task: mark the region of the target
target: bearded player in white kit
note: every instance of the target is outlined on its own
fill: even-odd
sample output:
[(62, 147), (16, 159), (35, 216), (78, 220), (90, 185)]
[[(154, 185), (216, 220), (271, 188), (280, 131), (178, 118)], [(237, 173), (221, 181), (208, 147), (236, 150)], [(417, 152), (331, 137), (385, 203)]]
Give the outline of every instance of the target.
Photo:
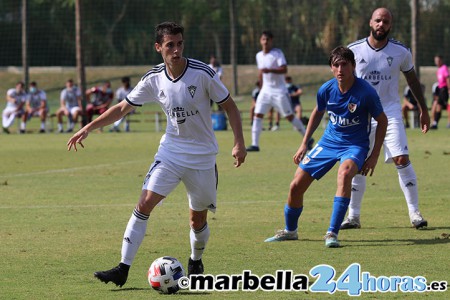
[(210, 99), (220, 105), (227, 114), (234, 136), (234, 145), (232, 152), (235, 162), (235, 167), (239, 167), (244, 161), (246, 156), (240, 113), (229, 93), (215, 72), (203, 62), (183, 57), (184, 43), (183, 36), (184, 28), (176, 23), (165, 22), (156, 26), (155, 32), (156, 36), (155, 48), (162, 56), (164, 63), (157, 65), (145, 75), (133, 90), (125, 99), (108, 110), (71, 137), (68, 142), (68, 149), (76, 149), (77, 143), (83, 147), (83, 141), (92, 130), (108, 125), (121, 118), (138, 106), (148, 103), (158, 103), (166, 114), (167, 120), (166, 132), (161, 139), (159, 149), (144, 181), (139, 201), (132, 214), (125, 231), (122, 244), (122, 257), (119, 265), (109, 270), (95, 272), (94, 276), (105, 283), (112, 282), (119, 286), (123, 286), (127, 280), (128, 272), (146, 232), (147, 224), (151, 211), (162, 200), (182, 181), (186, 187), (189, 201), (191, 253), (188, 264), (188, 275), (204, 273), (202, 255), (206, 246), (210, 233), (207, 221), (207, 210), (214, 212), (216, 207), (217, 169), (215, 164), (218, 146), (212, 127)]
[[(422, 216), (419, 210), (418, 199), (417, 177), (410, 161), (406, 133), (402, 119), (401, 106), (399, 96), (399, 77), (402, 72), (414, 96), (417, 100), (420, 113), (421, 132), (426, 133), (430, 127), (430, 120), (422, 89), (415, 71), (410, 50), (398, 41), (387, 38), (392, 26), (392, 14), (387, 8), (378, 8), (373, 13), (370, 21), (371, 35), (348, 46), (354, 52), (356, 61), (356, 75), (370, 83), (378, 93), (385, 113), (388, 119), (388, 126), (384, 142), (385, 162), (393, 162), (397, 168), (400, 186), (404, 194), (408, 207), (410, 222), (416, 229), (427, 227), (428, 223)], [(341, 229), (361, 228), (360, 217), (361, 202), (366, 188), (366, 177), (359, 174), (353, 178), (351, 200), (347, 219), (341, 225)], [(376, 128), (376, 121), (372, 120), (372, 128)], [(373, 146), (373, 134), (370, 140)]]

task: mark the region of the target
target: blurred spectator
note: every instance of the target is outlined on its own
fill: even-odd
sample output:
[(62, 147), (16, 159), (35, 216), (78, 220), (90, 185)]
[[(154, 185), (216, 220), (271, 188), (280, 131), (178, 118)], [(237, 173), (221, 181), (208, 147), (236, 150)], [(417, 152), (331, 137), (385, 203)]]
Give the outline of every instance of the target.
[(285, 76), (286, 86), (288, 90), (292, 105), (293, 110), (294, 109), (296, 117), (300, 120), (302, 119), (302, 108), (300, 100), (300, 96), (301, 96), (303, 92), (301, 88), (302, 87), (296, 86), (298, 85), (293, 84), (292, 79), (290, 76)]
[(437, 73), (436, 71), (438, 85), (437, 96), (437, 101), (433, 101), (432, 110), (432, 120), (431, 129), (437, 129), (439, 121), (441, 117), (442, 110), (447, 108), (448, 114), (448, 119), (447, 128), (450, 128), (450, 107), (447, 107), (448, 103), (449, 96), (450, 82), (450, 78), (448, 68), (444, 62), (442, 56), (436, 55), (434, 58), (435, 64), (438, 68)]
[[(223, 70), (220, 63), (215, 56), (216, 55), (211, 55), (210, 58), (208, 66), (214, 70), (217, 75), (218, 75), (220, 80), (222, 80), (223, 72)], [(222, 109), (219, 104), (218, 107), (218, 111), (222, 111)], [(213, 101), (210, 101), (211, 108), (214, 104)]]
[(17, 82), (15, 88), (8, 89), (6, 96), (6, 107), (2, 113), (2, 122), (3, 132), (9, 134), (9, 127), (13, 124), (16, 117), (23, 117), (22, 121), (20, 125), (20, 132), (23, 133), (25, 132), (25, 123), (26, 117), (24, 112), (24, 108), (26, 100), (25, 83), (21, 82)]
[(113, 100), (114, 94), (113, 90), (111, 89), (111, 85), (110, 81), (105, 81), (102, 86), (98, 87), (93, 87), (87, 90), (86, 93), (90, 103), (87, 105), (86, 110), (87, 122), (89, 123), (92, 121), (93, 115), (100, 115), (104, 113), (109, 107)]
[(79, 116), (82, 114), (81, 91), (77, 86), (75, 86), (73, 81), (74, 80), (70, 79), (66, 81), (66, 87), (61, 91), (60, 98), (60, 107), (56, 113), (58, 121), (58, 132), (63, 133), (63, 116), (66, 116), (68, 119), (68, 123), (67, 132), (72, 132), (74, 128), (75, 124), (77, 124)]
[(214, 70), (218, 75), (220, 80), (222, 80), (223, 72), (223, 70), (220, 63), (214, 55), (212, 55), (211, 54), (210, 59), (208, 66)]
[[(116, 98), (118, 103), (119, 103), (126, 98), (125, 97), (133, 90), (133, 87), (131, 87), (130, 78), (128, 77), (124, 77), (121, 79), (122, 85), (122, 86), (116, 90)], [(120, 125), (125, 118), (125, 124), (124, 128), (126, 132), (130, 132), (130, 123), (129, 116), (135, 111), (133, 111), (117, 121), (114, 124), (110, 131), (120, 132)]]
[[(45, 91), (38, 89), (38, 84), (34, 81), (30, 83), (29, 92), (26, 98), (25, 111), (25, 119), (27, 123), (31, 118), (35, 116), (39, 116), (41, 122), (40, 127), (40, 133), (46, 133), (45, 127), (45, 123), (48, 111), (47, 99)], [(26, 128), (23, 128), (24, 133)]]
[[(418, 112), (418, 103), (411, 91), (408, 85), (404, 88), (403, 97), (402, 112), (406, 128), (415, 127), (416, 127), (415, 124), (410, 124), (409, 122), (408, 113), (409, 111), (413, 111)], [(424, 94), (425, 92), (425, 85), (421, 83), (422, 90)], [(417, 121), (418, 123), (418, 119), (417, 117)]]

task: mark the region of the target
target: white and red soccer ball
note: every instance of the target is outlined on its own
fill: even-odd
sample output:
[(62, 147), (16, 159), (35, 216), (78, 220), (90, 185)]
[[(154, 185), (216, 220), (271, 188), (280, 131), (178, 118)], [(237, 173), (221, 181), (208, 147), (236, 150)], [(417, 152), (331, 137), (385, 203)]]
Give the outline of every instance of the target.
[(173, 294), (177, 292), (180, 288), (178, 284), (178, 280), (185, 275), (185, 271), (181, 263), (175, 258), (169, 256), (165, 256), (157, 259), (152, 263), (148, 271), (147, 275), (150, 286), (161, 293), (166, 294)]

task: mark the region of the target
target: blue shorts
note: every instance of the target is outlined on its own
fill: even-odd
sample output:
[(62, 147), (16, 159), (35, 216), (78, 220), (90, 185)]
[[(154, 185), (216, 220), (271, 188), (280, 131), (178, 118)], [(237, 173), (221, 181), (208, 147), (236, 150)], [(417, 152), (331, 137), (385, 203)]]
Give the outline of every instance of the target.
[(303, 159), (298, 166), (317, 180), (318, 180), (322, 177), (334, 166), (337, 161), (343, 162), (348, 159), (350, 159), (356, 163), (358, 167), (358, 172), (362, 168), (367, 156), (369, 148), (356, 145), (343, 146), (341, 145), (332, 145), (328, 143), (322, 143), (321, 139), (307, 155)]

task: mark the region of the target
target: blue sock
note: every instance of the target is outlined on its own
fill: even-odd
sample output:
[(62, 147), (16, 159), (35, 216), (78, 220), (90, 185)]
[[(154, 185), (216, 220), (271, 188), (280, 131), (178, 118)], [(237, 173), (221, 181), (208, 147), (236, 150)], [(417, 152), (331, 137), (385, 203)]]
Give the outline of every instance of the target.
[(348, 208), (350, 202), (350, 198), (347, 198), (335, 196), (334, 199), (333, 208), (331, 217), (330, 222), (330, 226), (328, 230), (336, 234), (336, 236), (339, 232), (340, 226), (343, 221)]
[(287, 205), (289, 204), (286, 204), (284, 210), (286, 228), (285, 229), (289, 231), (293, 231), (297, 230), (298, 226), (298, 221), (303, 209), (303, 207), (297, 208), (292, 208)]

